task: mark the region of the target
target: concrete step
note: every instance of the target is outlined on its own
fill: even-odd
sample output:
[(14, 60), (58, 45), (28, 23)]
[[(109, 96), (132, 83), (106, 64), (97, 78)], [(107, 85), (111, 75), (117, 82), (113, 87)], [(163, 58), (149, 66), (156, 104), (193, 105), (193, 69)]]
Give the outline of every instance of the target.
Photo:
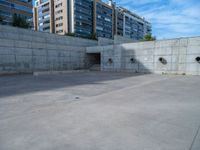
[(90, 66), (90, 70), (93, 71), (100, 71), (100, 64), (94, 64), (91, 68)]

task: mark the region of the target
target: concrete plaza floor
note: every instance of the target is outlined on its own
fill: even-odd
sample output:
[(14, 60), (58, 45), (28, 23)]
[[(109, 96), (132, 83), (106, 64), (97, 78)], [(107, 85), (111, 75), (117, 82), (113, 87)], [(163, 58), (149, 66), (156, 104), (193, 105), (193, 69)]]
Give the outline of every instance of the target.
[(200, 76), (144, 75), (134, 75), (126, 73), (116, 73), (88, 72), (86, 73), (71, 73), (60, 75), (53, 75), (33, 76), (29, 75), (9, 76), (4, 76), (0, 77), (0, 150), (200, 150)]

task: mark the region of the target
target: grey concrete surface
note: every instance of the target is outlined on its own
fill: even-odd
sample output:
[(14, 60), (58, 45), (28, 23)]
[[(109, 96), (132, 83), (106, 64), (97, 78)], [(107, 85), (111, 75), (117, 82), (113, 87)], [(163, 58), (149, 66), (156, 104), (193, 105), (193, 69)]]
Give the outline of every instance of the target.
[(0, 25), (0, 74), (25, 73), (31, 73), (37, 71), (58, 71), (78, 69), (83, 69), (87, 67), (87, 57), (85, 53), (85, 46), (93, 46), (97, 45), (97, 41), (67, 36), (62, 36), (54, 34), (47, 33), (41, 32), (37, 32), (25, 29), (22, 29), (14, 27)]
[(86, 72), (88, 73), (71, 73), (59, 75), (55, 75), (33, 76), (29, 75), (15, 76), (6, 76), (0, 77), (0, 150), (200, 150), (199, 134), (198, 130), (200, 125), (200, 91), (199, 93), (200, 79), (198, 76), (168, 76), (131, 74), (125, 73)]
[[(187, 37), (189, 38), (184, 38), (165, 40), (156, 41), (131, 43), (111, 45), (107, 46), (97, 46), (85, 48), (87, 53), (101, 53), (101, 70), (105, 71), (128, 72), (152, 73), (161, 74), (165, 73), (170, 74), (179, 74), (196, 75), (200, 75), (200, 62), (196, 61), (196, 57), (200, 57), (200, 37)], [(158, 60), (163, 57), (166, 61), (166, 63), (162, 63)], [(112, 64), (107, 60), (112, 59)]]

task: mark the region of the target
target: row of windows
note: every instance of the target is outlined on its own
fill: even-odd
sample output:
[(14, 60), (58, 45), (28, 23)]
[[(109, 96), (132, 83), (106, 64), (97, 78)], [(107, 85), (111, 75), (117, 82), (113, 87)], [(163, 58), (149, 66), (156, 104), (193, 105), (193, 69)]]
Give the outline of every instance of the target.
[(75, 6), (78, 7), (79, 7), (92, 10), (92, 5), (80, 3), (75, 3)]
[(6, 17), (12, 17), (13, 15), (13, 14), (6, 12), (4, 12), (0, 11), (0, 15)]
[(39, 17), (39, 21), (45, 19), (50, 18), (50, 14), (49, 14)]
[(90, 10), (86, 9), (79, 8), (75, 8), (75, 13), (81, 13), (88, 16), (92, 17), (92, 12)]
[(56, 28), (57, 27), (63, 26), (63, 23), (58, 23), (60, 24), (56, 24)]
[(0, 4), (1, 6), (8, 7), (10, 9), (15, 9), (24, 11), (30, 13), (32, 13), (32, 8), (31, 8), (21, 5), (14, 3), (9, 2), (5, 0), (0, 0)]
[(49, 12), (49, 8), (42, 10), (42, 13), (46, 13)]
[(43, 31), (47, 30), (50, 30), (50, 26), (46, 27), (45, 28), (44, 26)]
[(56, 33), (63, 33), (63, 30), (57, 30)]
[(56, 20), (57, 21), (64, 19), (63, 18), (63, 16), (59, 16), (61, 17), (57, 17)]
[(56, 5), (55, 8), (61, 7), (62, 5), (62, 3), (60, 3)]
[(47, 4), (42, 5), (42, 8), (50, 6), (49, 5), (49, 3), (45, 3)]
[(112, 9), (105, 6), (99, 3), (97, 3), (96, 6), (97, 9), (103, 10), (107, 12), (108, 13), (112, 13), (113, 10)]
[(59, 14), (60, 14), (64, 11), (62, 10), (58, 10), (57, 12), (56, 10), (56, 15)]

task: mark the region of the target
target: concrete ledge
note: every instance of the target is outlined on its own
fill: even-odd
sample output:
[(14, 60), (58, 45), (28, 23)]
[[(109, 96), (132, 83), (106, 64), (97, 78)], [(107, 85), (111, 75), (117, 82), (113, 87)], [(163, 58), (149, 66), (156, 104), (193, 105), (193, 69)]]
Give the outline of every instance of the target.
[(33, 73), (34, 76), (47, 75), (54, 75), (61, 74), (72, 73), (76, 73), (74, 72), (78, 73), (89, 72), (89, 70), (68, 70), (64, 71), (48, 71), (34, 72)]
[(6, 72), (0, 72), (0, 76), (5, 76), (18, 75), (32, 74), (34, 73), (30, 72), (19, 72), (13, 71), (10, 71)]

